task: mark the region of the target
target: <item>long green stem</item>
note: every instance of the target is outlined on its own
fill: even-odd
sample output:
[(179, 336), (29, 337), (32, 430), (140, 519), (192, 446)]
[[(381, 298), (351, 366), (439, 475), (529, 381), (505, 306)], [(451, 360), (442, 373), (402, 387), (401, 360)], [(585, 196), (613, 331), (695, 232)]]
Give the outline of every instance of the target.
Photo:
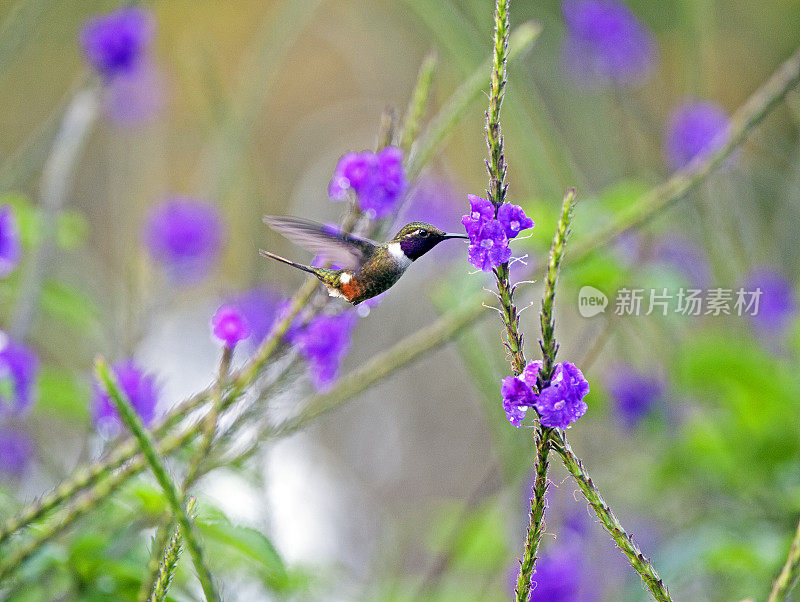
[(437, 61), (436, 51), (432, 51), (427, 54), (420, 67), (415, 87), (413, 91), (403, 123), (399, 146), (407, 155), (410, 150), (411, 146), (416, 139), (427, 107), (430, 94), (430, 90)]
[(122, 421), (135, 437), (156, 479), (164, 492), (166, 498), (180, 527), (206, 598), (209, 602), (215, 602), (220, 599), (213, 584), (213, 580), (204, 559), (192, 522), (189, 518), (178, 487), (169, 475), (159, 456), (152, 438), (128, 399), (120, 390), (108, 366), (102, 359), (97, 359), (96, 370), (98, 380), (102, 383)]
[[(551, 246), (547, 270), (545, 277), (545, 286), (540, 314), (541, 334), (540, 346), (542, 353), (542, 365), (537, 380), (537, 387), (540, 391), (552, 378), (558, 346), (555, 337), (554, 302), (557, 283), (569, 233), (573, 214), (575, 191), (571, 189), (565, 195), (559, 220)], [(553, 433), (552, 429), (537, 423), (535, 436), (537, 453), (534, 467), (535, 477), (528, 524), (517, 583), (515, 591), (518, 601), (527, 602), (530, 593), (531, 581), (544, 526), (545, 500), (548, 484), (547, 474), (549, 462), (550, 440)]]
[(785, 563), (774, 582), (770, 593), (767, 602), (779, 602), (786, 599), (793, 588), (795, 586), (800, 575), (800, 524), (799, 522)]
[(671, 598), (665, 586), (655, 569), (626, 532), (597, 489), (581, 461), (575, 454), (561, 431), (553, 430), (551, 434), (551, 445), (554, 450), (561, 455), (565, 466), (575, 479), (584, 496), (593, 509), (605, 528), (610, 534), (631, 565), (639, 574), (656, 601), (663, 602), (670, 602)]

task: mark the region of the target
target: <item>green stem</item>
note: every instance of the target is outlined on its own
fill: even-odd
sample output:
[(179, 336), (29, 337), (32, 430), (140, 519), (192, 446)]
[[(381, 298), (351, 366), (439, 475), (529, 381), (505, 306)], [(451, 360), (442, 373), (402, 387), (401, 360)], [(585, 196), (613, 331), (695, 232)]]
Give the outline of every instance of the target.
[[(537, 380), (537, 387), (540, 391), (552, 378), (558, 346), (555, 338), (553, 310), (556, 288), (573, 214), (575, 191), (571, 189), (565, 195), (559, 220), (550, 250), (540, 319), (542, 337), (540, 343), (542, 354), (542, 365)], [(553, 429), (544, 426), (539, 422), (536, 426), (536, 445), (535, 478), (529, 518), (517, 584), (515, 591), (518, 601), (527, 602), (530, 593), (531, 581), (544, 526), (545, 498), (548, 484), (547, 480), (548, 460)]]
[[(493, 65), (492, 57), (476, 69), (469, 78), (460, 85), (447, 100), (418, 139), (412, 145), (407, 165), (407, 174), (410, 181), (414, 180), (436, 151), (447, 138), (456, 124), (464, 115), (474, 100), (481, 96), (486, 83), (486, 73)], [(511, 60), (523, 56), (540, 34), (541, 28), (539, 24), (534, 22), (526, 22), (516, 28), (510, 38), (507, 59)]]
[(799, 522), (785, 563), (780, 573), (774, 582), (770, 593), (767, 602), (778, 602), (787, 599), (789, 594), (795, 585), (800, 575), (800, 524)]
[[(151, 602), (163, 602), (166, 598), (168, 590), (174, 576), (179, 558), (181, 553), (181, 529), (176, 525), (168, 542), (168, 544), (164, 549), (159, 567), (149, 600)], [(193, 497), (189, 497), (186, 504), (186, 508), (187, 514), (191, 520), (194, 520), (196, 509), (196, 499)]]
[(399, 146), (407, 156), (413, 142), (417, 137), (422, 119), (425, 113), (429, 98), (431, 85), (437, 61), (436, 51), (430, 51), (426, 56), (421, 65), (418, 74), (417, 81), (410, 100), (404, 120)]
[(96, 361), (96, 372), (98, 379), (105, 388), (122, 421), (135, 437), (153, 473), (163, 490), (166, 498), (180, 527), (207, 601), (216, 602), (219, 598), (213, 583), (212, 577), (207, 567), (191, 521), (182, 502), (182, 495), (174, 481), (172, 480), (158, 454), (153, 440), (129, 400), (119, 388), (107, 364), (101, 358)]
[(605, 528), (610, 534), (631, 565), (639, 574), (655, 600), (662, 602), (670, 602), (671, 598), (665, 586), (655, 569), (626, 532), (597, 489), (581, 461), (575, 454), (561, 431), (553, 429), (551, 433), (551, 445), (555, 451), (561, 455), (565, 466), (575, 479), (584, 496)]

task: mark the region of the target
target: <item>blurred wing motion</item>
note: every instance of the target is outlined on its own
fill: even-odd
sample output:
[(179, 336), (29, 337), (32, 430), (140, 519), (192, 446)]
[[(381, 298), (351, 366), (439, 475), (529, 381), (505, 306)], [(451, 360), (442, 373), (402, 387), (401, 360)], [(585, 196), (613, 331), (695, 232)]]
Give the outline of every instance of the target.
[(328, 227), (318, 223), (291, 217), (265, 215), (262, 220), (273, 230), (279, 233), (294, 243), (316, 254), (324, 256), (327, 260), (346, 269), (358, 269), (363, 263), (375, 250), (377, 244), (373, 241), (342, 233), (338, 234)]

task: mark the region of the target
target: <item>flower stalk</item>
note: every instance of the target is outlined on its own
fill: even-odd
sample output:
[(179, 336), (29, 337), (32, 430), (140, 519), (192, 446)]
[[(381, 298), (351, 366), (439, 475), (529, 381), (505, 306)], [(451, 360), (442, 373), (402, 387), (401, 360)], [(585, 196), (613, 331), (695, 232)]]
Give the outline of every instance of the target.
[(584, 496), (605, 528), (610, 534), (631, 565), (639, 574), (654, 599), (660, 602), (671, 602), (671, 598), (665, 585), (648, 558), (644, 556), (638, 547), (627, 533), (599, 492), (585, 468), (582, 462), (575, 454), (562, 432), (554, 431), (551, 437), (551, 446), (562, 458), (564, 465), (574, 478)]
[(794, 535), (786, 561), (774, 583), (766, 602), (779, 602), (786, 599), (796, 584), (800, 575), (800, 522)]
[[(176, 525), (173, 530), (167, 545), (164, 550), (151, 594), (148, 598), (149, 602), (163, 602), (166, 598), (169, 587), (176, 571), (179, 558), (182, 551), (181, 544), (181, 529)], [(196, 512), (196, 500), (193, 496), (187, 500), (186, 509), (187, 514), (191, 520), (194, 520)]]
[(197, 539), (193, 524), (182, 501), (182, 496), (178, 487), (169, 475), (159, 456), (153, 441), (130, 402), (120, 390), (107, 364), (101, 359), (97, 359), (96, 372), (98, 379), (106, 389), (109, 396), (122, 421), (135, 437), (156, 479), (161, 487), (179, 525), (187, 547), (191, 556), (206, 599), (211, 602), (215, 602), (219, 600), (211, 574), (205, 562), (202, 550)]
[[(564, 197), (560, 217), (552, 243), (550, 251), (540, 318), (542, 336), (540, 343), (542, 354), (542, 366), (537, 377), (537, 388), (541, 391), (551, 381), (558, 347), (554, 332), (555, 323), (553, 315), (554, 300), (557, 282), (573, 215), (575, 194), (574, 189), (570, 189)], [(545, 502), (548, 485), (547, 475), (549, 464), (548, 458), (551, 447), (551, 438), (555, 429), (543, 426), (539, 421), (535, 429), (536, 457), (534, 471), (535, 475), (529, 520), (517, 584), (515, 590), (518, 601), (527, 602), (530, 592), (533, 572), (544, 527)]]

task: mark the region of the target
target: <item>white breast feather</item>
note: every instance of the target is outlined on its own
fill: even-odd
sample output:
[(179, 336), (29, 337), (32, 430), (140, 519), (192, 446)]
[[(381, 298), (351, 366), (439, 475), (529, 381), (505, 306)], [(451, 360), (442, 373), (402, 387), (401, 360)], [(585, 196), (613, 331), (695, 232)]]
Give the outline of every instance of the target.
[(409, 266), (413, 261), (405, 255), (399, 242), (395, 242), (388, 245), (388, 251), (401, 267), (405, 268)]

